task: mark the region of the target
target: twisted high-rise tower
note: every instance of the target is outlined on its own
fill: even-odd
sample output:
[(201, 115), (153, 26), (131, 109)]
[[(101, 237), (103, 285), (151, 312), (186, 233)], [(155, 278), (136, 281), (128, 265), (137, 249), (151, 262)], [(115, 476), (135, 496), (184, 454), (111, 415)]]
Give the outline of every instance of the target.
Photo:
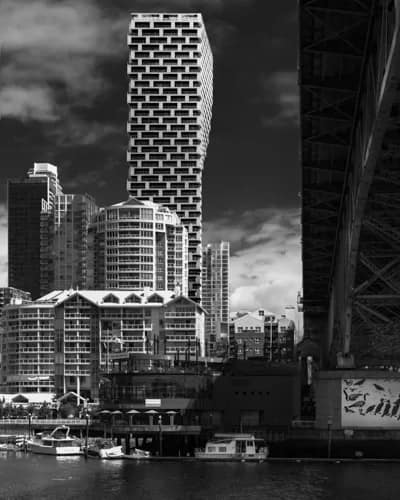
[(127, 187), (129, 194), (137, 199), (148, 200), (164, 205), (176, 212), (188, 230), (189, 244), (189, 297), (201, 301), (202, 237), (202, 171), (207, 148), (211, 121), (212, 99), (212, 54), (201, 14), (141, 14), (133, 13), (127, 41), (130, 51), (128, 69), (129, 80), (128, 103), (130, 108), (128, 123), (129, 144), (127, 158), (130, 165)]

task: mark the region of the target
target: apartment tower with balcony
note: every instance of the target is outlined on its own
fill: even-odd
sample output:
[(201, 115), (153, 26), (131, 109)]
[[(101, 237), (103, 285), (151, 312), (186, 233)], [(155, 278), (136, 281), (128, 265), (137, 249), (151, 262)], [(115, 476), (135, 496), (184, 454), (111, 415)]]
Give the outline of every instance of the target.
[(88, 239), (89, 227), (98, 211), (95, 201), (89, 194), (64, 194), (56, 196), (52, 210), (48, 212), (47, 222), (49, 226), (48, 265), (41, 268), (41, 290), (42, 294), (55, 290), (60, 290), (72, 288), (87, 288)]
[(163, 205), (176, 212), (188, 230), (189, 246), (189, 296), (194, 300), (201, 302), (202, 241), (202, 174), (210, 132), (213, 90), (213, 61), (210, 46), (201, 14), (145, 14), (133, 13), (128, 33), (129, 58), (128, 70), (129, 82), (128, 98), (129, 114), (127, 127), (129, 138), (127, 158), (129, 165), (127, 188), (130, 195), (142, 200), (149, 200)]
[(96, 289), (108, 289), (168, 291), (186, 295), (188, 290), (188, 242), (187, 231), (177, 215), (166, 207), (161, 206), (149, 201), (139, 201), (133, 197), (125, 201), (102, 209), (91, 226), (89, 235), (88, 287)]
[(221, 241), (222, 242), (206, 244), (203, 249), (202, 290), (203, 300), (202, 305), (208, 313), (205, 318), (205, 332), (208, 351), (209, 355), (214, 355), (218, 354), (218, 346), (222, 347), (223, 343), (227, 349), (228, 344), (229, 326), (229, 280), (230, 246), (229, 242)]

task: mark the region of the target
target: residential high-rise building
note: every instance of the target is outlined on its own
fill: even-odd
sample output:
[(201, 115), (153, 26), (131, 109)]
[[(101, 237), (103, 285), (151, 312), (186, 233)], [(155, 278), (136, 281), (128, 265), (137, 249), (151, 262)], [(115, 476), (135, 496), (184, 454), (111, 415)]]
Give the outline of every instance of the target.
[(47, 262), (42, 262), (48, 243), (49, 234), (47, 225), (43, 224), (42, 215), (54, 206), (55, 197), (62, 192), (58, 179), (57, 167), (47, 163), (35, 163), (33, 168), (29, 170), (26, 178), (18, 180), (9, 180), (8, 185), (8, 282), (10, 286), (30, 292), (33, 298), (37, 298), (40, 294), (40, 268)]
[(35, 163), (27, 173), (26, 178), (19, 180), (9, 180), (8, 185), (8, 225), (9, 285), (30, 292), (34, 299), (54, 289), (65, 289), (73, 287), (86, 287), (87, 238), (89, 225), (98, 209), (93, 198), (86, 194), (64, 194), (58, 178), (58, 167), (47, 163)]
[(229, 242), (222, 241), (218, 243), (207, 244), (203, 248), (202, 289), (202, 302), (203, 306), (208, 313), (205, 318), (205, 332), (210, 355), (217, 355), (217, 344), (222, 341), (226, 342), (226, 348), (228, 343), (229, 327), (229, 270), (230, 248)]
[(127, 159), (130, 165), (127, 186), (130, 195), (142, 200), (147, 199), (166, 206), (177, 213), (188, 230), (189, 244), (189, 295), (193, 300), (201, 301), (202, 233), (202, 173), (209, 137), (211, 119), (213, 88), (212, 54), (201, 14), (145, 14), (133, 13), (128, 36), (129, 56), (128, 73), (129, 79), (128, 102), (130, 108), (127, 128), (129, 136)]
[(146, 288), (151, 290), (175, 292), (179, 288), (179, 293), (186, 295), (188, 290), (188, 244), (187, 231), (177, 215), (166, 207), (161, 206), (149, 201), (141, 201), (131, 198), (126, 201), (105, 208), (100, 211), (90, 229), (90, 260), (88, 272), (88, 287), (98, 289), (119, 289), (142, 290)]
[(60, 194), (55, 197), (54, 203), (50, 210), (43, 214), (42, 221), (46, 220), (43, 225), (47, 224), (49, 237), (47, 247), (47, 264), (43, 265), (46, 259), (43, 255), (41, 270), (41, 293), (44, 294), (56, 289), (87, 288), (88, 234), (89, 226), (98, 210), (97, 206), (93, 198), (87, 194)]

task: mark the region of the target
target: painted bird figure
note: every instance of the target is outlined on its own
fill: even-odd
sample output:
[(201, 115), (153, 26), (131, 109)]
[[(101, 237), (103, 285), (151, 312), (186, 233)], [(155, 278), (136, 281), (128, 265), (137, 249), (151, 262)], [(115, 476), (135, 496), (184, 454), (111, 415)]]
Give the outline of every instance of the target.
[(360, 408), (366, 404), (366, 402), (364, 401), (357, 401), (355, 402), (350, 405), (349, 404), (349, 408), (353, 408), (358, 407)]
[(392, 408), (391, 417), (394, 417), (397, 413), (400, 407), (400, 394), (399, 396), (395, 401)]
[(391, 401), (389, 400), (387, 400), (387, 402), (384, 408), (382, 415), (382, 417), (384, 417), (389, 414), (391, 406)]
[(366, 409), (365, 414), (371, 413), (374, 409), (375, 408), (375, 404), (371, 405)]
[(382, 397), (380, 400), (380, 403), (378, 403), (375, 409), (374, 415), (375, 413), (375, 415), (379, 413), (383, 407), (384, 403), (384, 399)]

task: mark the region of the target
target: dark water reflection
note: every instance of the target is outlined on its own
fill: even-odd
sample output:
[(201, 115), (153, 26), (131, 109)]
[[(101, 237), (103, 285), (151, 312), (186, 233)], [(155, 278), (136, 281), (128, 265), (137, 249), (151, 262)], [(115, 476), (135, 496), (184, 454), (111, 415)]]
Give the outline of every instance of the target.
[(179, 463), (139, 463), (131, 461), (104, 461), (90, 460), (85, 462), (83, 458), (63, 458), (29, 455), (0, 454), (0, 500), (47, 499), (65, 500), (72, 499), (198, 500), (202, 499), (219, 500), (232, 499), (264, 500), (369, 500), (398, 500), (400, 493), (400, 464), (294, 464), (272, 463), (257, 464), (229, 463), (199, 463), (195, 462)]

